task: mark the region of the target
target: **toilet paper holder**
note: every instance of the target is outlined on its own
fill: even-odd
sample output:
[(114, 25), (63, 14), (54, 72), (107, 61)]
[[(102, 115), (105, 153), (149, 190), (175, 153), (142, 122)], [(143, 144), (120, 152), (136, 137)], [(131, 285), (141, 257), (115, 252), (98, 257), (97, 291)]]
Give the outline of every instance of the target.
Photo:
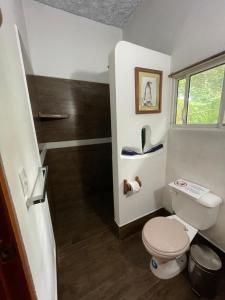
[[(127, 193), (132, 191), (132, 188), (127, 179), (125, 179), (124, 182), (124, 194), (126, 195)], [(141, 188), (142, 184), (140, 178), (137, 176), (136, 175), (135, 179)]]

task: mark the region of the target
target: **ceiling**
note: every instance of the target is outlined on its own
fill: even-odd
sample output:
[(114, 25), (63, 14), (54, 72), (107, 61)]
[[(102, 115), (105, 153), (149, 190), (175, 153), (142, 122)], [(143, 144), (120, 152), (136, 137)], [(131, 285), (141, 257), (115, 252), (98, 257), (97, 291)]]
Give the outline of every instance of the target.
[(106, 24), (122, 28), (128, 20), (135, 10), (138, 5), (142, 0), (35, 0), (44, 4), (81, 16), (100, 22)]

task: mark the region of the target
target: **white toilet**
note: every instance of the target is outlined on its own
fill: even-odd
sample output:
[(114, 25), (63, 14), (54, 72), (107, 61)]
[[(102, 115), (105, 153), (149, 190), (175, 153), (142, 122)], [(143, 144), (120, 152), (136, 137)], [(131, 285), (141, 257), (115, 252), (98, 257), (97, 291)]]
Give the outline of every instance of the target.
[[(142, 238), (145, 248), (152, 256), (150, 264), (151, 271), (160, 279), (168, 279), (177, 275), (186, 267), (187, 261), (186, 251), (188, 250), (191, 242), (199, 230), (205, 230), (213, 226), (216, 222), (221, 202), (222, 204), (222, 199), (201, 186), (189, 182), (187, 181), (179, 180), (169, 185), (172, 190), (172, 207), (175, 215), (167, 217), (156, 217), (148, 221), (144, 226), (142, 233)], [(195, 194), (193, 192), (196, 187), (202, 189)], [(180, 182), (183, 186), (184, 181), (186, 185), (181, 187)]]

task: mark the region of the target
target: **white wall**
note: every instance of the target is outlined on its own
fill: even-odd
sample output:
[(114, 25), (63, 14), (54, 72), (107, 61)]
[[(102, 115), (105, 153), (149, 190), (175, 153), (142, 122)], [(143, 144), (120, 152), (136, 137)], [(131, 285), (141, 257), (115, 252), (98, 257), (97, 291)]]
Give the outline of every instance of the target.
[[(124, 27), (123, 32), (123, 40), (124, 40), (158, 51), (169, 54), (171, 54), (178, 34), (187, 16), (190, 9), (195, 6), (197, 0), (188, 0), (190, 1), (182, 0), (143, 0), (139, 5), (137, 9), (132, 17)], [(199, 17), (201, 17), (201, 13), (197, 11), (199, 13)]]
[[(167, 165), (167, 182), (173, 180), (178, 177), (184, 177), (188, 179), (193, 180), (209, 187), (225, 199), (225, 192), (224, 188), (225, 176), (224, 170), (225, 156), (224, 133), (211, 131), (182, 131), (171, 131), (169, 137), (169, 143)], [(175, 71), (221, 51), (225, 51), (224, 35), (225, 37), (225, 13), (224, 15), (225, 0), (208, 1), (208, 0), (196, 1), (195, 6), (188, 12), (188, 17), (181, 28), (173, 47), (172, 60), (172, 69)], [(225, 224), (225, 207), (223, 204), (218, 221), (215, 227), (203, 234), (220, 246), (225, 252), (225, 236), (224, 232)]]
[(224, 40), (225, 34), (225, 16), (224, 12), (225, 4), (225, 0), (218, 0), (214, 1), (206, 0), (194, 1), (195, 5), (188, 11), (188, 17), (184, 23), (180, 28), (173, 46), (172, 57), (172, 70), (174, 71), (182, 68), (198, 61), (225, 50), (225, 44)]
[[(186, 178), (198, 183), (208, 188), (225, 200), (225, 132), (216, 130), (188, 130), (170, 129), (168, 140), (166, 183), (173, 181), (178, 178)], [(223, 249), (225, 250), (225, 236), (224, 232), (225, 224), (225, 204), (222, 204), (217, 224), (206, 232), (203, 234)], [(167, 208), (171, 209), (171, 202), (169, 193), (165, 193), (164, 204)]]
[(115, 27), (106, 25), (50, 7), (32, 0), (23, 0), (24, 9), (26, 22), (34, 73), (39, 75), (98, 82), (108, 82), (108, 54), (112, 51), (116, 44), (122, 37), (122, 30)]
[[(133, 159), (126, 159), (121, 156), (122, 147), (129, 146), (141, 148), (141, 130), (144, 125), (150, 125), (152, 132), (151, 141), (154, 145), (164, 139), (168, 126), (169, 109), (170, 109), (169, 101), (170, 81), (168, 77), (170, 70), (170, 56), (157, 52), (123, 41), (118, 43), (113, 54), (110, 57), (110, 91), (112, 135), (113, 163), (114, 192), (115, 214), (115, 220), (119, 226), (123, 225), (141, 217), (161, 207), (161, 189), (163, 188), (165, 180), (165, 149), (143, 158)], [(135, 90), (134, 71), (135, 67), (144, 67), (163, 71), (162, 110), (160, 114), (135, 114)], [(135, 176), (139, 176), (143, 184), (141, 191), (134, 195), (128, 197), (123, 195), (123, 179), (134, 180)]]
[(26, 36), (26, 32), (23, 20), (23, 14), (20, 0), (0, 0), (0, 5), (3, 15), (3, 24), (0, 30), (0, 45), (1, 45), (0, 58), (0, 151), (9, 187), (16, 213), (34, 283), (36, 292), (39, 300), (51, 300), (56, 299), (56, 295), (57, 287), (56, 283), (55, 244), (52, 229), (48, 205), (47, 201), (42, 205), (37, 205), (29, 210), (26, 207), (26, 200), (23, 194), (18, 174), (19, 170), (25, 168), (28, 177), (30, 193), (37, 175), (38, 168), (41, 164), (38, 149), (27, 88), (25, 82), (25, 75), (21, 59), (22, 55), (18, 48), (19, 42), (19, 37), (13, 24), (17, 23), (23, 40), (27, 46)]
[[(218, 0), (214, 1), (204, 0), (193, 0), (189, 1), (179, 0), (173, 0), (169, 1), (165, 0), (145, 0), (136, 12), (133, 19), (130, 20), (124, 30), (124, 39), (135, 42), (141, 45), (147, 46), (157, 50), (172, 54), (172, 71), (178, 70), (214, 54), (225, 50), (225, 45), (224, 41), (225, 33), (225, 16), (224, 12), (225, 0)], [(225, 157), (223, 141), (224, 137), (223, 133), (197, 131), (182, 131), (170, 132), (167, 165), (167, 176), (166, 183), (178, 177), (185, 177), (208, 186), (224, 197), (224, 174), (223, 169)], [(218, 244), (225, 250), (225, 241), (224, 228), (225, 210), (223, 206), (217, 225), (208, 232), (204, 234), (214, 242)], [(166, 192), (164, 199), (168, 206), (170, 206), (169, 196)]]
[(172, 71), (182, 68), (202, 59), (219, 52), (225, 49), (224, 39), (225, 33), (225, 16), (224, 14), (225, 0), (218, 0), (214, 1), (206, 0), (191, 0), (187, 1), (183, 0), (144, 0), (139, 6), (133, 17), (129, 21), (124, 28), (123, 33), (123, 39), (152, 49), (172, 55)]

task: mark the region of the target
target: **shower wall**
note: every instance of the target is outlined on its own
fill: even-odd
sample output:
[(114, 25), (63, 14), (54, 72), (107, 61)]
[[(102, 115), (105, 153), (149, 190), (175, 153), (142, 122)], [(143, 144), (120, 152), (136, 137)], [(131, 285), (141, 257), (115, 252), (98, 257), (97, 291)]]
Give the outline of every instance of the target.
[[(83, 81), (63, 79), (41, 76), (27, 75), (27, 78), (35, 123), (39, 143), (53, 142), (75, 140), (111, 137), (110, 118), (109, 84), (98, 83)], [(40, 121), (38, 118), (38, 112), (54, 114), (68, 114), (69, 118), (62, 120)]]
[[(95, 144), (86, 146), (70, 147), (65, 147), (65, 141), (73, 141), (111, 137), (110, 112), (109, 85), (100, 83), (63, 79), (42, 76), (28, 75), (27, 79), (35, 124), (39, 144), (40, 143), (48, 143), (48, 147), (51, 148), (51, 142), (59, 142), (61, 148), (47, 150), (47, 155), (44, 164), (49, 166), (48, 194), (53, 222), (56, 237), (56, 241), (67, 236), (56, 228), (69, 221), (67, 217), (68, 208), (75, 205), (79, 205), (80, 209), (84, 209), (90, 205), (85, 202), (88, 195), (93, 194), (99, 203), (105, 198), (103, 205), (112, 205), (112, 164), (111, 143), (99, 144)], [(69, 114), (69, 119), (40, 121), (38, 118), (38, 112), (54, 114)]]

